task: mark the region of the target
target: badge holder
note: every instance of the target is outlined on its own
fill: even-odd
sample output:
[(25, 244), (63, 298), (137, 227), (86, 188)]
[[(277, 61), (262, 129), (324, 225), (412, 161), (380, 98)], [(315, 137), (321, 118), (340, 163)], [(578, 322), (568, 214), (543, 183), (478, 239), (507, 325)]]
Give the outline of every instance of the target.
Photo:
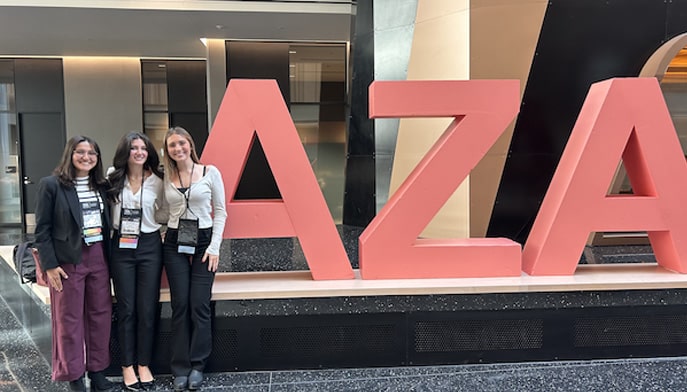
[(138, 209), (122, 208), (120, 219), (120, 231), (119, 248), (124, 249), (136, 249), (137, 247), (142, 221), (142, 209)]
[(195, 254), (195, 247), (197, 246), (198, 236), (198, 230), (199, 224), (198, 219), (180, 219), (179, 222), (177, 243), (178, 245), (178, 253), (190, 254), (191, 255)]
[(95, 243), (103, 240), (100, 204), (99, 200), (94, 202), (82, 202), (81, 204), (83, 219), (83, 234), (84, 242), (89, 246)]
[[(177, 245), (178, 243), (178, 253), (194, 255), (198, 241), (199, 222), (197, 216), (195, 219), (183, 218), (179, 218)], [(194, 217), (195, 215), (190, 209), (189, 203), (191, 188), (193, 184), (192, 179), (195, 168), (195, 163), (194, 161), (191, 171), (189, 186), (184, 195), (186, 203), (186, 211), (190, 212)], [(179, 177), (179, 183), (183, 188), (183, 184), (180, 174)]]

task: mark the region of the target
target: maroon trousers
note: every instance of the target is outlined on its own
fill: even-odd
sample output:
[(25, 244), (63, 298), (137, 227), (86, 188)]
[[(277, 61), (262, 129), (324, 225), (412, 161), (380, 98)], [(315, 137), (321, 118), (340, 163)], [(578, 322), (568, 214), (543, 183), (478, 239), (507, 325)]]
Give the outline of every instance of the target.
[(59, 292), (50, 287), (52, 323), (52, 378), (56, 381), (70, 381), (79, 378), (87, 370), (91, 372), (102, 371), (110, 365), (110, 352), (109, 347), (111, 324), (112, 302), (108, 267), (104, 257), (102, 242), (89, 246), (83, 245), (81, 264), (61, 264), (69, 279), (62, 279), (63, 291)]

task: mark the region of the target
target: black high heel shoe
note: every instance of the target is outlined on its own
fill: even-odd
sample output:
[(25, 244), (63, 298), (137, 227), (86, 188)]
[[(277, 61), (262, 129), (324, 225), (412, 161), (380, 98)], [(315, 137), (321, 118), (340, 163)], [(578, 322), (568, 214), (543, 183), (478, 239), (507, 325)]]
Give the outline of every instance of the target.
[(151, 381), (142, 382), (141, 380), (140, 384), (144, 390), (152, 390), (154, 387), (155, 381), (154, 377)]
[(124, 390), (133, 391), (140, 391), (145, 390), (141, 382), (137, 381), (135, 383), (131, 384), (126, 384), (123, 380), (122, 383)]

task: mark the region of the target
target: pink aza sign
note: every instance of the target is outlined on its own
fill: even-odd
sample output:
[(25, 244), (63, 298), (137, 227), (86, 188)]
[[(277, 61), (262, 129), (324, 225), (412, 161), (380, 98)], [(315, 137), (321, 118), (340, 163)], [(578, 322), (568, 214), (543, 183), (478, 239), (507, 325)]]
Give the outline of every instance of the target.
[[(590, 232), (647, 231), (658, 263), (665, 269), (687, 274), (687, 212), (682, 203), (687, 191), (687, 164), (657, 81), (653, 78), (621, 78), (596, 83), (590, 89), (525, 246), (505, 238), (421, 239), (417, 236), (517, 115), (519, 103), (519, 80), (425, 81), (375, 81), (370, 87), (370, 118), (450, 117), (454, 120), (365, 230), (359, 239), (360, 272), (363, 279), (491, 277), (530, 275), (573, 275)], [(353, 279), (354, 274), (281, 93), (274, 80), (232, 80), (229, 84), (203, 154), (204, 162), (216, 165), (222, 173), (226, 189), (228, 218), (223, 238), (298, 237), (314, 280)], [(255, 135), (259, 139), (282, 196), (282, 200), (234, 200), (234, 196)], [(634, 190), (633, 195), (608, 195), (608, 190), (621, 157)]]

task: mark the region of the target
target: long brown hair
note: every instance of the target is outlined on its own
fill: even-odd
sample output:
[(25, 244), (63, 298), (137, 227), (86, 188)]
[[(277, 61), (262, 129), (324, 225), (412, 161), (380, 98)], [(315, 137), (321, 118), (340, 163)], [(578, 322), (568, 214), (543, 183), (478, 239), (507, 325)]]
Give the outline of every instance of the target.
[(108, 191), (108, 199), (114, 202), (119, 201), (119, 196), (124, 186), (128, 168), (128, 161), (130, 156), (131, 148), (133, 141), (138, 139), (142, 140), (146, 148), (148, 155), (146, 161), (143, 166), (144, 171), (149, 170), (155, 175), (162, 179), (163, 175), (159, 167), (159, 158), (154, 146), (150, 140), (145, 134), (136, 131), (132, 131), (122, 137), (119, 142), (113, 158), (113, 164), (114, 170), (109, 174), (108, 179), (111, 185)]
[(89, 186), (95, 191), (108, 182), (103, 175), (103, 169), (100, 149), (97, 143), (92, 138), (85, 136), (79, 135), (71, 138), (67, 141), (58, 166), (54, 169), (53, 173), (64, 186), (73, 187), (76, 176), (76, 169), (73, 164), (72, 157), (77, 145), (83, 142), (88, 142), (97, 154), (97, 159), (95, 167), (90, 170), (88, 174), (89, 180)]

